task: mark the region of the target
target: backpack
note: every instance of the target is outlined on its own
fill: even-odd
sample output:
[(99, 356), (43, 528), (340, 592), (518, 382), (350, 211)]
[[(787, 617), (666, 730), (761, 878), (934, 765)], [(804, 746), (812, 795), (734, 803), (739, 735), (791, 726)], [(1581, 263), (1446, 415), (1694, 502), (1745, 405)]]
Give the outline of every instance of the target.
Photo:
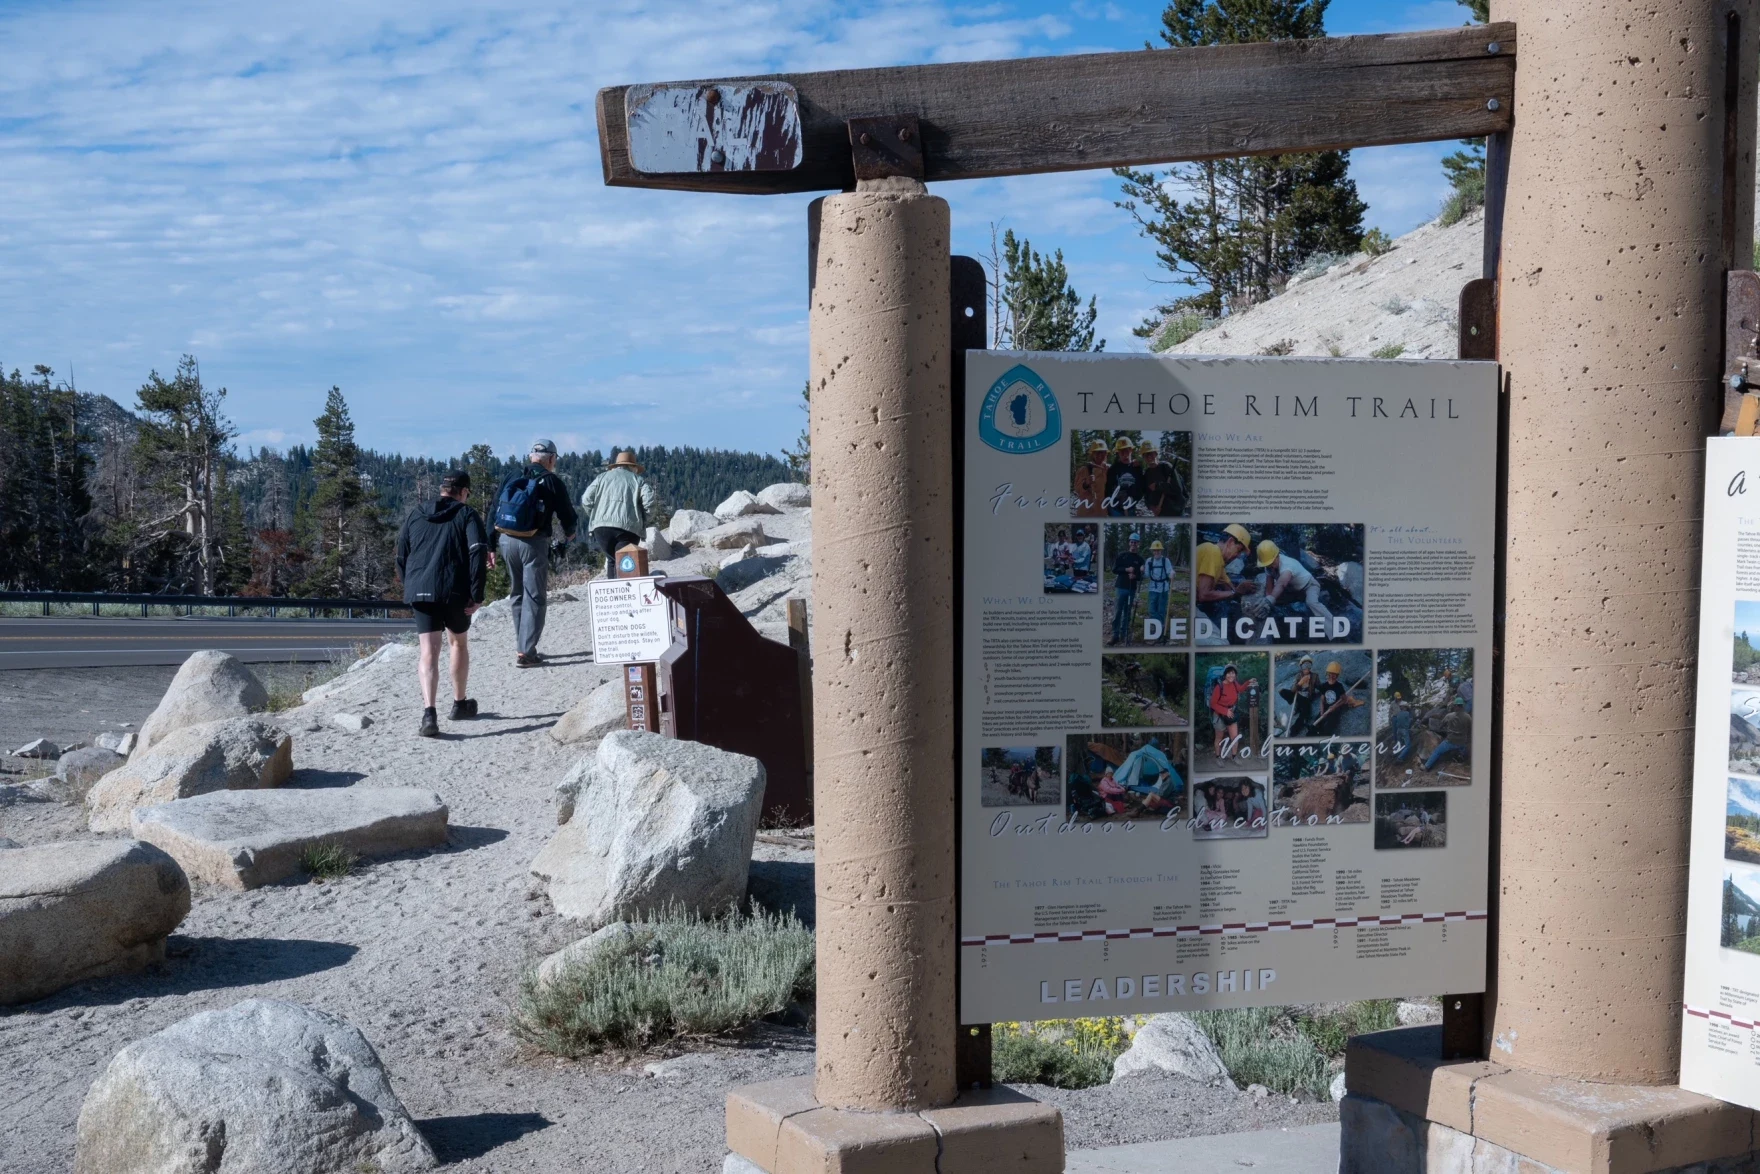
[(519, 476), (511, 479), (504, 485), (498, 497), (493, 513), (493, 524), (496, 531), (516, 537), (527, 538), (535, 536), (544, 517), (543, 505), (538, 495), (539, 483), (537, 479), (527, 476)]

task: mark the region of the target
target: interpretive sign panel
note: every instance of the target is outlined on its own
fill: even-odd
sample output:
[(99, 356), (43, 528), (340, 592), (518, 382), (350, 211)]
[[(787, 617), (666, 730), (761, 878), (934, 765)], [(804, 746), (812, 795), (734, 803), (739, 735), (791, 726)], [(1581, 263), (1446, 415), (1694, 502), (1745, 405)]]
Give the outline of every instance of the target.
[(1760, 552), (1760, 438), (1719, 438), (1708, 440), (1704, 518), (1695, 754), (1680, 1085), (1692, 1091), (1760, 1110), (1760, 830)]
[(656, 588), (654, 578), (593, 579), (588, 586), (595, 662), (609, 664), (658, 661), (671, 645), (670, 600)]
[(962, 1022), (982, 1022), (1482, 990), (1486, 964), (1489, 721), (1473, 711), (1477, 676), (1491, 669), (1498, 368), (1490, 363), (968, 353), (965, 423), (962, 830)]

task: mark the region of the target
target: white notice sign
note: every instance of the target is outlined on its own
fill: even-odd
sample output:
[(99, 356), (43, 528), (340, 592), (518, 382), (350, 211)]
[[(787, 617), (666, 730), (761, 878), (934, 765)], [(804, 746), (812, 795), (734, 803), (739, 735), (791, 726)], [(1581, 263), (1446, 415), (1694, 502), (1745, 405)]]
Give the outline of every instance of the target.
[(962, 943), (962, 1019), (968, 1023), (1480, 991), (1485, 981), (1490, 725), (1474, 694), (1491, 669), (1497, 368), (1493, 363), (969, 353), (965, 420)]
[(658, 661), (671, 645), (670, 600), (657, 588), (655, 578), (597, 579), (588, 584), (595, 662), (602, 664), (613, 664)]
[(1760, 637), (1760, 438), (1728, 438), (1707, 441), (1696, 731), (1680, 1084), (1685, 1089), (1752, 1108), (1760, 1108), (1760, 829)]

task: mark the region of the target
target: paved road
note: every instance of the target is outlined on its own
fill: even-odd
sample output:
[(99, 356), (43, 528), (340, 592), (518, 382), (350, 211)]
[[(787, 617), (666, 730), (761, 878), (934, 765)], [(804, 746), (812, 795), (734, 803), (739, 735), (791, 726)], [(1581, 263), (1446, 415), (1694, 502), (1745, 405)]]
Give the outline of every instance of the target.
[(376, 645), (388, 634), (411, 630), (410, 620), (302, 620), (243, 618), (32, 618), (0, 618), (0, 670), (181, 664), (192, 650), (221, 649), (246, 662), (326, 661), (335, 652), (363, 644)]

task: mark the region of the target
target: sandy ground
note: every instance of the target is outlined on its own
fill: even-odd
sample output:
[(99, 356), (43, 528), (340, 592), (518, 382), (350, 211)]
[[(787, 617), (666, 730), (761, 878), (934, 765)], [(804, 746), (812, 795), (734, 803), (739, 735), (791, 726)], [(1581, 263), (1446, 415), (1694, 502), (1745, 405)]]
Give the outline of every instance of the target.
[[(523, 967), (581, 934), (554, 914), (526, 867), (556, 828), (552, 788), (578, 756), (543, 733), (556, 717), (608, 675), (590, 657), (586, 604), (554, 601), (543, 647), (555, 660), (542, 670), (515, 670), (511, 626), (503, 609), (493, 609), (474, 626), (472, 688), (483, 710), (477, 722), (445, 724), (439, 741), (414, 736), (420, 704), (409, 660), (364, 667), (331, 696), (282, 716), (295, 732), (296, 786), (403, 785), (435, 788), (451, 806), (452, 836), (444, 848), (366, 863), (346, 878), (328, 883), (288, 882), (243, 894), (199, 885), (189, 917), (169, 941), (167, 963), (142, 975), (83, 984), (1, 1015), (0, 1170), (10, 1174), (58, 1174), (72, 1165), (77, 1114), (90, 1083), (118, 1048), (190, 1015), (256, 996), (298, 1001), (340, 1015), (361, 1029), (380, 1052), (398, 1092), (450, 1169), (462, 1171), (716, 1171), (724, 1155), (722, 1100), (732, 1085), (811, 1072), (812, 1040), (807, 1030), (764, 1024), (739, 1041), (694, 1045), (684, 1054), (561, 1062), (521, 1046), (509, 1030), (511, 1006)], [(1330, 1120), (1333, 1108), (1217, 1093), (1185, 1082), (1151, 1079), (1080, 1092), (1031, 1089), (1065, 1107), (1071, 1147)], [(753, 893), (811, 916), (811, 853), (802, 834), (762, 833), (753, 868)], [(23, 802), (0, 810), (0, 833), (29, 844), (86, 836), (81, 809)], [(741, 604), (773, 623), (804, 569), (791, 563), (784, 573), (739, 592)], [(68, 672), (35, 686), (45, 707), (82, 700), (93, 683)], [(109, 719), (136, 721), (149, 709), (139, 680), (104, 701)], [(338, 710), (366, 713), (375, 724), (353, 735), (321, 723)], [(777, 537), (805, 536), (805, 513), (775, 520)], [(702, 555), (674, 562), (676, 572), (695, 571)]]

